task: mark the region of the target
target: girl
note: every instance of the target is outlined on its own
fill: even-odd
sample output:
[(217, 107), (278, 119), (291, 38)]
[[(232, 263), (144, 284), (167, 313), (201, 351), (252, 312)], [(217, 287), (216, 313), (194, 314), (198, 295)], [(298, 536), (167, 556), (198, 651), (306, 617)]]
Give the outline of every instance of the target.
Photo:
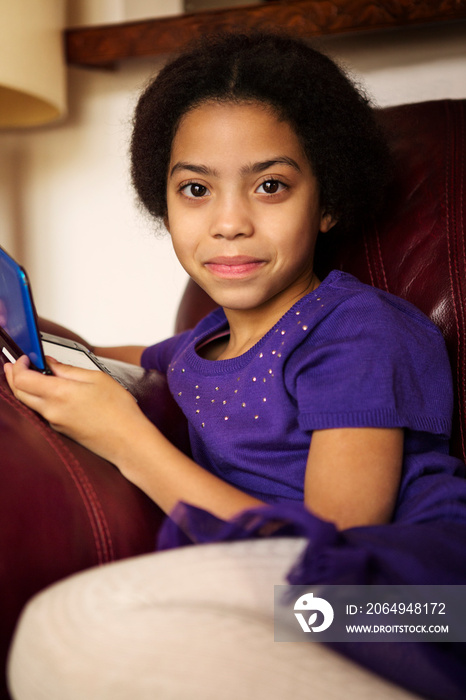
[[(332, 61), (303, 43), (283, 36), (234, 34), (202, 42), (166, 66), (142, 95), (136, 111), (132, 144), (132, 174), (136, 189), (147, 210), (165, 223), (182, 266), (220, 306), (194, 329), (149, 348), (98, 349), (98, 354), (138, 362), (167, 374), (171, 391), (188, 419), (192, 457), (172, 446), (140, 411), (131, 396), (109, 377), (51, 362), (54, 378), (29, 371), (25, 357), (7, 368), (8, 383), (17, 398), (42, 414), (54, 427), (109, 460), (171, 516), (163, 533), (161, 548), (189, 540), (222, 540), (269, 532), (288, 522), (288, 533), (305, 535), (310, 544), (290, 580), (297, 582), (391, 582), (383, 576), (397, 558), (393, 553), (402, 541), (411, 568), (400, 570), (397, 581), (424, 583), (425, 532), (411, 537), (395, 527), (444, 518), (461, 526), (465, 522), (461, 463), (447, 455), (452, 401), (449, 364), (440, 332), (412, 305), (336, 271), (321, 280), (316, 273), (316, 238), (330, 238), (335, 231), (362, 225), (380, 205), (387, 172), (387, 150), (367, 101)], [(435, 670), (413, 682), (401, 658), (394, 669), (379, 657), (373, 668), (426, 693), (438, 679)], [(429, 582), (440, 582), (434, 566)], [(424, 664), (422, 654), (409, 663)], [(347, 544), (357, 553), (348, 559)], [(426, 532), (438, 542), (439, 533)], [(452, 544), (447, 536), (443, 550)]]
[[(345, 526), (387, 522), (391, 517), (399, 484), (403, 446), (400, 418), (389, 424), (322, 419), (317, 426), (309, 414), (322, 413), (320, 390), (312, 397), (303, 383), (306, 370), (298, 354), (314, 343), (311, 324), (327, 329), (326, 317), (340, 302), (331, 285), (331, 300), (318, 302), (320, 283), (312, 266), (317, 233), (327, 234), (339, 219), (346, 223), (379, 198), (380, 175), (374, 182), (374, 174), (384, 170), (384, 150), (366, 102), (327, 58), (281, 39), (246, 41), (233, 36), (226, 45), (208, 46), (193, 58), (187, 55), (165, 69), (141, 99), (136, 116), (132, 153), (134, 182), (142, 200), (153, 214), (164, 219), (178, 257), (189, 274), (224, 308), (192, 333), (143, 352), (143, 365), (167, 372), (175, 398), (181, 401), (191, 426), (193, 461), (176, 451), (143, 416), (132, 399), (104, 376), (95, 377), (54, 364), (56, 380), (48, 381), (26, 369), (26, 359), (10, 369), (8, 377), (16, 396), (41, 413), (53, 426), (116, 464), (124, 475), (150, 495), (168, 514), (179, 501), (194, 504), (224, 518), (269, 501), (299, 500), (324, 518)], [(335, 279), (338, 297), (370, 296), (374, 317), (379, 317), (380, 295), (361, 289), (345, 278)], [(360, 397), (336, 380), (338, 412), (350, 415), (355, 409), (340, 403), (353, 393), (359, 409)], [(309, 86), (305, 99), (295, 99), (303, 90), (303, 69)], [(292, 314), (301, 325), (282, 318), (298, 303)], [(295, 52), (299, 49), (311, 67), (304, 68)], [(292, 352), (293, 375), (283, 374)], [(338, 359), (324, 371), (335, 377)], [(188, 366), (178, 356), (188, 351)], [(370, 374), (370, 392), (378, 378)], [(290, 397), (287, 382), (297, 384)], [(335, 343), (338, 338), (329, 336), (324, 343)], [(323, 413), (336, 412), (330, 403)], [(420, 342), (425, 343), (423, 319)], [(277, 330), (281, 342), (271, 339)], [(310, 451), (310, 431), (315, 431)], [(374, 340), (385, 344), (385, 336)]]

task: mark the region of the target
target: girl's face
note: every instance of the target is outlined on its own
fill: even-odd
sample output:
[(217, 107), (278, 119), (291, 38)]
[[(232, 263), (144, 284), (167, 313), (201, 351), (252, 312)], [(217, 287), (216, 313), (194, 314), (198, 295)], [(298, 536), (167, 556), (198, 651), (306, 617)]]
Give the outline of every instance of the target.
[(175, 251), (181, 263), (191, 277), (220, 305), (227, 309), (284, 312), (311, 289), (313, 282), (313, 254), (318, 231), (327, 231), (335, 222), (320, 209), (318, 185), (297, 136), (288, 123), (279, 120), (272, 110), (259, 103), (221, 103), (207, 102), (187, 113), (182, 120), (174, 138), (167, 180), (167, 227), (171, 234)]

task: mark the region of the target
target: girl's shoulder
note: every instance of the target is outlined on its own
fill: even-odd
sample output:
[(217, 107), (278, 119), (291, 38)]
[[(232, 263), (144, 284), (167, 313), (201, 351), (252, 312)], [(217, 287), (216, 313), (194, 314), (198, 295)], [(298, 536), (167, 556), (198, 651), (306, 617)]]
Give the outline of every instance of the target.
[(141, 364), (146, 369), (156, 369), (166, 374), (167, 369), (173, 358), (189, 346), (195, 346), (208, 336), (224, 327), (227, 323), (223, 309), (217, 308), (201, 320), (193, 329), (189, 329), (167, 339), (146, 348), (142, 355)]
[(306, 311), (316, 316), (311, 307), (318, 301), (320, 312), (315, 319), (317, 327), (323, 323), (329, 328), (335, 323), (335, 332), (340, 333), (346, 329), (377, 330), (383, 335), (408, 332), (408, 336), (416, 334), (422, 337), (434, 337), (443, 343), (443, 337), (439, 329), (423, 312), (410, 302), (387, 291), (362, 283), (351, 274), (335, 269), (326, 277), (313, 294), (307, 297)]
[(417, 368), (436, 365), (443, 374), (451, 372), (444, 338), (439, 328), (421, 311), (411, 303), (390, 293), (363, 283), (348, 273), (333, 270), (314, 292), (304, 299), (300, 309), (301, 327), (308, 328), (300, 344), (295, 346), (293, 354), (298, 366), (319, 348), (325, 353), (327, 348), (333, 347), (332, 353), (335, 357), (339, 352), (342, 357), (355, 364), (374, 363), (382, 367), (385, 363), (393, 367), (408, 363)]
[(451, 370), (444, 340), (440, 330), (414, 305), (389, 293), (364, 284), (348, 274), (337, 271), (330, 274), (313, 294), (303, 300), (300, 316), (308, 329), (299, 345), (295, 345), (289, 355), (285, 369), (285, 383), (290, 394), (297, 397), (307, 429), (336, 427), (336, 420), (347, 421), (346, 425), (400, 426), (449, 436), (452, 406)]
[(314, 291), (301, 299), (282, 319), (277, 330), (287, 337), (289, 368), (300, 368), (303, 363), (307, 366), (316, 357), (337, 358), (347, 370), (349, 365), (376, 365), (381, 368), (386, 364), (393, 367), (408, 362), (415, 366), (428, 366), (434, 362), (445, 367), (446, 372), (450, 371), (445, 342), (441, 331), (427, 316), (411, 303), (390, 293), (363, 283), (350, 274), (336, 270), (328, 275)]

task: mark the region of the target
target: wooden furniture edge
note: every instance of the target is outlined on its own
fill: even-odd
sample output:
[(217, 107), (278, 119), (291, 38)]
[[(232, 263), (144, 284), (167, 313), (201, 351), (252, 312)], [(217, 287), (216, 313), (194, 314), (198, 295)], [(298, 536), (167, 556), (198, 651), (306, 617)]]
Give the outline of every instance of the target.
[(264, 29), (278, 27), (291, 30), (296, 34), (305, 37), (384, 29), (422, 24), (466, 20), (466, 0), (364, 0), (284, 0), (241, 7), (192, 13), (141, 21), (71, 29), (65, 30), (65, 49), (67, 64), (74, 66), (108, 68), (123, 60), (139, 57), (151, 57), (173, 53), (192, 39), (207, 33), (240, 29)]

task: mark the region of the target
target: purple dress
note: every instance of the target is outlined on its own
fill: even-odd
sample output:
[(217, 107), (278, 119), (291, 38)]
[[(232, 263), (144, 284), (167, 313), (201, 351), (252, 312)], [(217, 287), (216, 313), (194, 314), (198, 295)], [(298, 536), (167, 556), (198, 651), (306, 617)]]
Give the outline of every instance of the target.
[[(419, 311), (405, 300), (363, 284), (347, 273), (334, 271), (311, 293), (299, 300), (255, 346), (239, 357), (221, 361), (204, 360), (195, 349), (217, 335), (228, 332), (228, 324), (221, 308), (208, 315), (195, 329), (148, 348), (143, 354), (142, 365), (166, 373), (171, 392), (188, 420), (193, 459), (220, 478), (269, 504), (225, 522), (201, 510), (180, 503), (160, 533), (159, 549), (187, 544), (220, 541), (259, 536), (264, 524), (272, 520), (284, 523), (274, 535), (305, 536), (310, 544), (288, 575), (290, 583), (319, 584), (466, 584), (466, 484), (464, 464), (448, 454), (453, 399), (450, 367), (441, 332)], [(405, 434), (403, 469), (393, 521), (389, 525), (352, 528), (341, 532), (303, 508), (304, 473), (313, 430), (346, 427), (402, 427)], [(380, 643), (341, 644), (338, 650), (405, 687), (431, 698), (466, 698), (466, 662), (463, 645)]]

